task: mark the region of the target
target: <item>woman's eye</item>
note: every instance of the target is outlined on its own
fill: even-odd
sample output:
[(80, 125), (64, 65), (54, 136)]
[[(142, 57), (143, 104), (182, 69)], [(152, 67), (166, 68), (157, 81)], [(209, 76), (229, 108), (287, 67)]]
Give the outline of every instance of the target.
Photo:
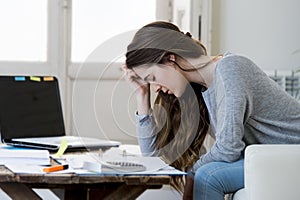
[(149, 75), (145, 77), (144, 80), (145, 81), (150, 82), (154, 82), (156, 80), (155, 76), (153, 76)]

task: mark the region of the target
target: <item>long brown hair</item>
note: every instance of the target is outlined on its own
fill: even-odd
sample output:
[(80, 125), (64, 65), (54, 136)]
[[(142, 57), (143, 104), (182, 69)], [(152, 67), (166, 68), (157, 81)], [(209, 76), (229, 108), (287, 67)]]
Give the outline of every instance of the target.
[[(192, 82), (186, 89), (183, 95), (178, 98), (172, 94), (167, 94), (159, 92), (154, 103), (153, 110), (154, 116), (157, 126), (157, 133), (155, 141), (155, 147), (160, 156), (169, 164), (178, 169), (186, 171), (189, 168), (199, 159), (199, 153), (208, 129), (209, 123), (208, 112), (201, 93), (203, 86)], [(138, 67), (140, 65), (154, 63), (163, 63), (167, 55), (171, 53), (182, 58), (196, 58), (206, 54), (206, 49), (200, 42), (191, 38), (190, 34), (184, 34), (178, 27), (173, 24), (168, 22), (159, 21), (148, 24), (137, 31), (132, 41), (128, 46), (126, 56), (126, 64), (128, 68)], [(184, 181), (182, 177), (175, 177), (172, 182), (172, 186), (179, 191), (183, 191)]]

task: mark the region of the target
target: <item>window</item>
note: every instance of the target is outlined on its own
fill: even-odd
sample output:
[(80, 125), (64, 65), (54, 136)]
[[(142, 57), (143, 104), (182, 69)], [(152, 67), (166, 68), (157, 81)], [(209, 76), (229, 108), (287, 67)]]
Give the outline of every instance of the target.
[(47, 59), (47, 6), (48, 0), (10, 0), (1, 3), (0, 10), (0, 25), (1, 29), (0, 38), (0, 61), (34, 61), (45, 62)]
[(83, 61), (100, 45), (107, 40), (119, 34), (137, 29), (146, 24), (155, 20), (156, 6), (156, 0), (149, 0), (145, 1), (137, 0), (111, 0), (107, 1), (91, 0), (72, 0), (72, 39), (71, 58), (71, 62), (79, 62)]

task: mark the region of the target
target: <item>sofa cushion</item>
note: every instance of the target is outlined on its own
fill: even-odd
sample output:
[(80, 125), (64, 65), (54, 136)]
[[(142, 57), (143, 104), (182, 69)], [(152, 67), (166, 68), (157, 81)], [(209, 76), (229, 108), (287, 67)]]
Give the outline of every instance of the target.
[(244, 188), (239, 190), (233, 195), (233, 196), (232, 200), (247, 200), (246, 192)]
[(281, 200), (285, 199), (290, 200), (300, 200), (300, 145), (251, 145), (246, 148), (244, 166), (245, 164), (245, 193), (247, 196), (247, 200)]

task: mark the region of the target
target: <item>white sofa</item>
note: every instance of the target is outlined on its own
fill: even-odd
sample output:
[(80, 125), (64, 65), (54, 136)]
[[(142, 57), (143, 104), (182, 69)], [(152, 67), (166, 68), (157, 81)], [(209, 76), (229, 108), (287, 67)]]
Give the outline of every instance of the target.
[(245, 188), (240, 190), (233, 195), (233, 200), (300, 200), (300, 145), (281, 145), (251, 145), (246, 148), (245, 157)]

